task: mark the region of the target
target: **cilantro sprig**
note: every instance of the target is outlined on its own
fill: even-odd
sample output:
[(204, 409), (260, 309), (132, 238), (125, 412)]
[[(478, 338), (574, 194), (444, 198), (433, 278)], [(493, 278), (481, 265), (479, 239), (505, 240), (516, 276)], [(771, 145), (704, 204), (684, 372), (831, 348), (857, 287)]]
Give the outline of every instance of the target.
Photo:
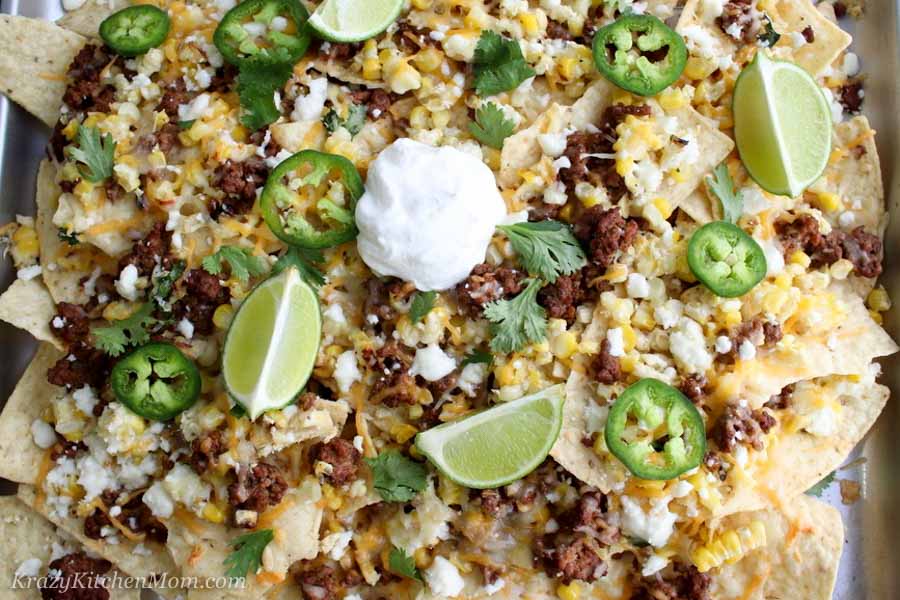
[(720, 201), (723, 213), (723, 219), (731, 223), (736, 223), (743, 212), (743, 198), (741, 193), (735, 189), (734, 183), (728, 169), (726, 163), (721, 163), (713, 170), (713, 177), (707, 177), (706, 182), (710, 190)]
[(301, 276), (306, 282), (314, 287), (321, 286), (325, 281), (325, 277), (322, 272), (316, 265), (324, 261), (324, 257), (321, 251), (313, 249), (306, 249), (298, 247), (290, 247), (277, 261), (272, 269), (272, 274), (275, 275), (292, 266), (298, 269)]
[(95, 347), (114, 357), (121, 355), (128, 346), (135, 346), (143, 344), (149, 341), (149, 329), (159, 322), (151, 315), (155, 306), (151, 303), (145, 303), (134, 313), (128, 318), (113, 322), (107, 327), (93, 327), (92, 332)]
[(173, 291), (177, 281), (185, 271), (186, 265), (185, 261), (180, 260), (175, 262), (168, 271), (162, 271), (153, 275), (152, 280), (152, 289), (150, 297), (156, 305), (165, 312), (169, 312), (171, 307), (168, 301)]
[(373, 484), (383, 500), (390, 502), (405, 502), (414, 498), (416, 494), (424, 489), (427, 483), (427, 470), (425, 466), (404, 456), (396, 450), (391, 450), (380, 453), (375, 459), (365, 459), (373, 474)]
[(493, 31), (487, 30), (482, 33), (473, 56), (474, 72), (474, 86), (477, 94), (483, 97), (494, 95), (506, 91), (512, 90), (528, 78), (535, 76), (535, 71), (527, 64), (517, 41), (505, 38)]
[(543, 284), (540, 279), (527, 279), (525, 288), (515, 297), (509, 300), (500, 300), (487, 304), (484, 309), (484, 315), (491, 323), (492, 339), (489, 346), (496, 353), (508, 353), (517, 351), (530, 343), (541, 341), (546, 337), (547, 322), (545, 309), (537, 303), (537, 294)]
[(498, 150), (502, 149), (505, 139), (515, 131), (515, 123), (507, 118), (504, 112), (495, 103), (486, 103), (477, 109), (475, 121), (469, 123), (468, 127), (471, 134), (479, 141), (485, 145)]
[(240, 67), (237, 89), (241, 106), (243, 110), (241, 122), (252, 131), (256, 131), (278, 120), (281, 114), (279, 109), (275, 104), (274, 98), (275, 92), (282, 88), (292, 74), (292, 65), (288, 63), (268, 64), (251, 61)]
[(466, 355), (463, 359), (460, 366), (464, 367), (470, 364), (485, 364), (490, 365), (493, 361), (493, 356), (491, 353), (481, 350), (474, 350)]
[(412, 301), (409, 314), (409, 317), (412, 323), (418, 323), (432, 310), (437, 296), (437, 292), (433, 291), (424, 292), (418, 291)]
[(342, 126), (353, 136), (357, 135), (362, 129), (366, 122), (367, 108), (366, 104), (350, 104), (346, 118), (342, 118), (335, 108), (330, 109), (322, 119), (324, 126), (329, 133), (333, 133)]
[(393, 547), (389, 555), (389, 570), (394, 573), (414, 580), (422, 581), (421, 575), (416, 566), (414, 558), (410, 556), (402, 549)]
[(266, 272), (266, 262), (260, 257), (254, 256), (248, 249), (232, 246), (223, 246), (215, 253), (204, 258), (202, 262), (203, 269), (213, 275), (219, 275), (222, 271), (223, 263), (227, 263), (233, 276), (245, 283), (252, 277), (260, 276)]
[(775, 29), (772, 20), (765, 14), (765, 30), (756, 37), (760, 47), (769, 48), (774, 46), (780, 40), (781, 36)]
[(78, 163), (78, 170), (83, 178), (92, 183), (100, 183), (112, 176), (113, 171), (116, 143), (110, 134), (106, 134), (101, 137), (99, 128), (81, 126), (78, 130), (78, 147), (67, 147), (67, 156)]
[(555, 220), (545, 220), (537, 222), (528, 222), (504, 225), (498, 227), (508, 238), (523, 265), (529, 273), (537, 276), (550, 283), (555, 282), (560, 275), (569, 275), (584, 267), (587, 262), (584, 252), (568, 226)]
[(225, 559), (224, 564), (227, 568), (225, 576), (236, 578), (246, 577), (248, 573), (255, 573), (260, 567), (262, 563), (262, 555), (265, 548), (274, 538), (274, 532), (270, 529), (265, 529), (242, 535), (230, 541), (229, 546), (234, 549)]
[(804, 493), (808, 495), (816, 497), (821, 497), (828, 487), (834, 482), (836, 475), (836, 471), (832, 471), (821, 480)]

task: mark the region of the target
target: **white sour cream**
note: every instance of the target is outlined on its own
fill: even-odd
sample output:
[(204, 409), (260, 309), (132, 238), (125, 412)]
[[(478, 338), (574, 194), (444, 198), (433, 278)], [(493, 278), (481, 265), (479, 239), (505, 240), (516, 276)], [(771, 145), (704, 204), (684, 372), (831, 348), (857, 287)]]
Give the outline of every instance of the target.
[(434, 147), (404, 138), (385, 149), (371, 165), (364, 194), (357, 204), (356, 219), (359, 230), (358, 247), (362, 260), (380, 276), (394, 276), (413, 283), (419, 291), (448, 290), (469, 275), (473, 267), (482, 262), (496, 226), (506, 218), (506, 208), (490, 169), (477, 158), (451, 147)]

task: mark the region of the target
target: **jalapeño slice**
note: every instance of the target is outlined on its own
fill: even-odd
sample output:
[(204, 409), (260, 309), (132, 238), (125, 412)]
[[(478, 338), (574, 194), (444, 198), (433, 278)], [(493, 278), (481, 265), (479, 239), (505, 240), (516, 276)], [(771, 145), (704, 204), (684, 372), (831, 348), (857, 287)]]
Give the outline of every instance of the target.
[(299, 0), (245, 0), (233, 8), (225, 15), (214, 33), (213, 41), (228, 63), (238, 66), (253, 60), (257, 64), (294, 63), (305, 54), (311, 39), (306, 23), (310, 14)]
[(629, 386), (618, 398), (610, 409), (605, 429), (605, 440), (608, 448), (635, 476), (648, 480), (670, 480), (698, 466), (705, 455), (707, 442), (703, 419), (696, 407), (677, 389), (653, 378), (645, 378)]
[(716, 221), (703, 226), (694, 233), (689, 242), (687, 256), (689, 266), (694, 275), (711, 291), (721, 297), (737, 297), (746, 293), (761, 281), (767, 273), (767, 264), (764, 252), (757, 242), (736, 225), (722, 221)]
[(688, 54), (682, 37), (654, 16), (633, 14), (621, 17), (613, 23), (598, 30), (593, 41), (594, 64), (603, 76), (618, 87), (642, 96), (652, 96), (666, 88), (677, 80), (684, 69)]
[(119, 55), (130, 57), (138, 56), (159, 45), (166, 39), (170, 26), (170, 19), (166, 12), (154, 6), (148, 5), (136, 5), (124, 9), (112, 14), (103, 21), (99, 28), (100, 35), (106, 44)]
[(268, 226), (277, 237), (288, 244), (308, 248), (323, 248), (335, 246), (354, 239), (358, 232), (354, 218), (356, 203), (364, 191), (362, 179), (353, 164), (344, 157), (306, 149), (281, 162), (269, 176), (260, 199), (262, 213)]
[(170, 420), (193, 405), (199, 396), (201, 389), (201, 377), (195, 365), (174, 346), (167, 343), (150, 343), (137, 349), (118, 362), (112, 369), (110, 381), (112, 390), (118, 400), (133, 412), (148, 419), (159, 421)]

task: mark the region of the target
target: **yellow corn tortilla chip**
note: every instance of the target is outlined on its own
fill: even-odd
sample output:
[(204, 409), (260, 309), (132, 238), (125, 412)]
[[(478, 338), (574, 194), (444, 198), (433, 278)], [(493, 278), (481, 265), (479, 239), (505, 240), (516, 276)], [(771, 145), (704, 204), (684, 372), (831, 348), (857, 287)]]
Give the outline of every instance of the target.
[[(71, 517), (62, 518), (48, 510), (46, 504), (39, 500), (32, 485), (19, 485), (17, 497), (28, 506), (81, 543), (85, 548), (113, 563), (117, 568), (131, 576), (149, 578), (155, 575), (164, 574), (168, 577), (177, 576), (180, 572), (176, 564), (160, 545), (153, 542), (147, 542), (143, 544), (145, 552), (134, 552), (137, 544), (122, 538), (118, 544), (112, 544), (99, 540), (91, 539), (84, 535), (82, 519)], [(162, 592), (166, 597), (175, 597), (183, 591), (176, 589), (169, 589)]]
[(28, 332), (39, 341), (49, 342), (62, 351), (63, 347), (61, 342), (53, 333), (50, 327), (50, 322), (56, 313), (55, 303), (41, 278), (34, 278), (27, 281), (19, 279), (15, 280), (0, 297), (0, 319)]
[(56, 123), (66, 85), (65, 74), (69, 64), (85, 42), (85, 37), (43, 20), (11, 15), (0, 15), (0, 91), (50, 127)]
[(808, 381), (797, 384), (794, 394), (836, 395), (841, 408), (835, 433), (827, 436), (815, 436), (803, 430), (780, 432), (771, 437), (762, 464), (749, 472), (753, 485), (734, 486), (733, 493), (723, 503), (721, 514), (760, 509), (777, 497), (785, 502), (809, 489), (838, 467), (874, 424), (884, 407), (890, 394), (889, 388), (878, 384), (854, 384), (845, 378), (830, 378), (823, 382)]
[[(557, 133), (567, 130), (582, 130), (599, 122), (605, 109), (610, 106), (616, 88), (604, 79), (593, 83), (571, 108), (554, 104), (530, 126), (506, 140), (501, 155), (501, 167), (498, 180), (502, 187), (510, 189), (516, 187), (520, 180), (519, 172), (532, 166), (542, 158), (542, 151), (538, 136), (547, 133)], [(734, 145), (732, 140), (718, 129), (713, 123), (688, 106), (665, 113), (677, 120), (683, 130), (690, 133), (700, 146), (699, 160), (691, 166), (691, 172), (681, 182), (665, 180), (655, 194), (666, 199), (674, 209), (695, 190), (705, 176), (730, 153)]]
[(36, 228), (39, 240), (42, 276), (50, 294), (56, 302), (69, 302), (79, 304), (85, 303), (88, 299), (81, 282), (91, 273), (70, 267), (61, 268), (56, 262), (72, 253), (72, 247), (60, 239), (58, 228), (53, 222), (53, 217), (57, 209), (61, 191), (55, 180), (56, 168), (49, 160), (43, 160), (40, 165), (36, 186)]
[(89, 38), (99, 38), (99, 24), (113, 13), (129, 4), (128, 0), (89, 0), (83, 5), (77, 9), (68, 12), (55, 23), (61, 27)]
[[(3, 544), (0, 548), (0, 585), (9, 590), (14, 580), (16, 571), (24, 561), (37, 559), (41, 562), (38, 577), (45, 576), (52, 557), (54, 543), (72, 552), (80, 550), (78, 546), (70, 543), (71, 539), (63, 534), (53, 525), (14, 496), (0, 497), (0, 537), (8, 542), (15, 542)], [(140, 590), (114, 587), (109, 590), (111, 600), (139, 600)], [(40, 600), (41, 594), (36, 587), (17, 589), (11, 593), (14, 600)], [(26, 579), (22, 578), (20, 585), (25, 585)], [(112, 577), (114, 573), (110, 571), (107, 576)]]
[(66, 391), (47, 382), (47, 371), (64, 353), (47, 343), (41, 343), (35, 355), (7, 401), (0, 416), (0, 476), (19, 483), (34, 484), (45, 452), (34, 443), (31, 433), (31, 423), (40, 416), (52, 400), (63, 395)]
[(765, 547), (755, 550), (733, 565), (726, 565), (711, 574), (711, 597), (724, 600), (831, 600), (839, 566), (844, 539), (844, 531), (840, 513), (833, 507), (802, 494), (774, 508), (755, 512), (746, 512), (728, 517), (722, 524), (722, 530), (745, 526), (756, 520), (765, 526), (767, 543)]
[[(815, 77), (827, 69), (850, 43), (851, 37), (816, 9), (812, 3), (805, 0), (775, 0), (766, 4), (766, 10), (775, 30), (782, 36), (771, 51), (776, 57), (797, 63)], [(699, 0), (688, 0), (675, 29), (690, 40), (691, 28), (698, 27), (710, 38), (709, 54), (714, 57), (732, 56), (740, 44), (720, 28), (710, 16), (704, 14), (704, 3)], [(811, 26), (815, 36), (814, 41), (795, 48), (790, 33), (799, 33)]]
[(839, 325), (826, 336), (811, 334), (797, 336), (795, 343), (785, 347), (778, 346), (753, 361), (738, 361), (732, 371), (719, 377), (710, 396), (723, 402), (738, 396), (754, 408), (759, 408), (790, 383), (830, 375), (852, 375), (865, 373), (874, 359), (895, 353), (899, 348), (891, 337), (872, 319), (861, 298), (846, 283), (836, 282), (830, 286), (830, 291), (840, 305), (846, 308), (846, 315)]

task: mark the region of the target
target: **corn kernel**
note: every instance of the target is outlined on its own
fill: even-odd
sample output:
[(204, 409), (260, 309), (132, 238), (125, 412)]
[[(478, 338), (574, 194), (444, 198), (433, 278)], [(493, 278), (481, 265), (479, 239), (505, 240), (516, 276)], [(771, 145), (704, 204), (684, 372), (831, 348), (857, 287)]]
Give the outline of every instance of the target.
[(634, 371), (637, 365), (637, 356), (629, 354), (620, 358), (620, 366), (623, 372), (630, 373)]
[(671, 215), (673, 211), (673, 208), (665, 198), (659, 197), (653, 200), (654, 207), (656, 207), (663, 219), (668, 219)]
[(889, 310), (892, 304), (889, 296), (884, 287), (878, 286), (870, 292), (867, 298), (867, 303), (870, 308), (875, 311), (882, 312)]
[(363, 60), (363, 66), (362, 70), (363, 78), (367, 80), (377, 80), (381, 78), (381, 64), (377, 58), (368, 58)]
[(624, 348), (626, 352), (628, 352), (634, 349), (637, 341), (637, 337), (632, 327), (628, 324), (623, 324), (619, 327), (621, 327), (623, 334)]
[(811, 262), (811, 258), (802, 251), (798, 250), (791, 254), (788, 261), (792, 264), (796, 264), (801, 266), (804, 268), (808, 268)]
[(135, 306), (131, 304), (123, 302), (112, 302), (103, 310), (102, 317), (108, 321), (115, 321), (127, 319), (129, 317), (135, 312)]
[(671, 87), (663, 91), (658, 98), (660, 105), (665, 111), (669, 112), (683, 107), (687, 105), (687, 99), (679, 88)]
[(728, 327), (732, 327), (737, 325), (742, 322), (742, 317), (740, 311), (730, 311), (724, 314), (724, 324)]
[(213, 316), (213, 324), (219, 329), (227, 329), (231, 322), (234, 312), (233, 307), (229, 304), (222, 304), (215, 309)]
[(208, 502), (202, 510), (202, 518), (210, 522), (218, 524), (224, 523), (225, 519), (225, 516), (222, 510), (212, 502)]
[(704, 80), (718, 68), (718, 63), (711, 60), (694, 56), (690, 56), (685, 66), (684, 74), (692, 80)]
[(448, 110), (443, 110), (432, 113), (431, 118), (434, 127), (440, 129), (446, 128), (450, 121), (451, 114)]
[(430, 73), (435, 71), (440, 68), (444, 58), (444, 54), (439, 50), (431, 46), (428, 46), (420, 52), (412, 59), (417, 68), (423, 72)]
[(823, 192), (816, 193), (816, 206), (824, 212), (834, 212), (840, 210), (842, 207), (842, 203), (840, 199), (836, 194), (829, 192)]
[(79, 123), (77, 119), (72, 119), (66, 126), (62, 131), (63, 135), (70, 141), (73, 141), (76, 137), (79, 126)]
[(774, 284), (779, 288), (786, 291), (790, 289), (792, 285), (792, 277), (788, 273), (782, 272), (777, 275), (774, 280)]
[(418, 429), (411, 425), (407, 424), (399, 424), (392, 427), (390, 432), (393, 438), (399, 443), (403, 444), (418, 433)]
[(572, 356), (578, 349), (578, 343), (575, 335), (571, 332), (566, 331), (554, 338), (551, 345), (551, 352), (560, 359), (566, 359)]
[(526, 35), (532, 36), (539, 33), (539, 28), (537, 18), (532, 14), (523, 12), (518, 15), (518, 18)]
[(429, 114), (428, 110), (422, 106), (417, 106), (411, 111), (409, 120), (412, 127), (418, 129), (428, 129)]
[(415, 8), (419, 10), (426, 10), (430, 8), (432, 4), (432, 0), (412, 0), (411, 4)]
[(629, 156), (622, 158), (616, 158), (616, 171), (620, 176), (624, 177), (632, 171), (633, 167), (634, 159)]
[(575, 67), (577, 64), (577, 59), (570, 57), (562, 57), (557, 64), (557, 70), (562, 77), (567, 80), (571, 80), (576, 78)]
[(560, 585), (557, 589), (557, 595), (560, 600), (579, 600), (580, 596), (580, 586), (574, 581), (567, 585)]

